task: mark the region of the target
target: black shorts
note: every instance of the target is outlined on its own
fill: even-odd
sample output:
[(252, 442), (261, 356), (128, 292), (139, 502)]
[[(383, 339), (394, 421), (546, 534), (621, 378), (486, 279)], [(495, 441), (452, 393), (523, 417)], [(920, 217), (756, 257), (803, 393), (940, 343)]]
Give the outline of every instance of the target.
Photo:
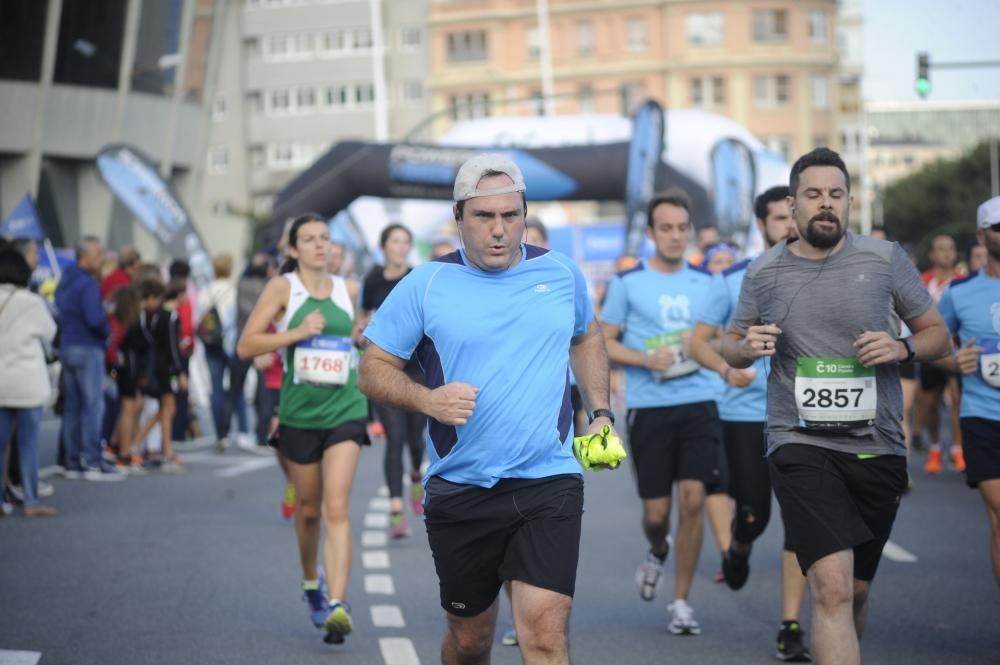
[(280, 424), (276, 434), (269, 442), (275, 441), (276, 446), (285, 458), (299, 464), (311, 464), (320, 462), (326, 449), (340, 442), (354, 441), (362, 445), (370, 445), (366, 427), (367, 421), (362, 419), (345, 422), (332, 429), (303, 429)]
[(884, 455), (861, 460), (855, 455), (804, 444), (784, 444), (769, 456), (772, 484), (782, 510), (788, 548), (795, 553), (803, 574), (817, 561), (828, 555), (847, 549), (854, 549), (854, 579), (869, 581), (874, 578), (884, 545), (889, 538), (901, 496), (907, 485), (906, 457), (896, 455)]
[(571, 403), (574, 414), (584, 409), (581, 393), (577, 385), (571, 384), (570, 388), (571, 390)]
[(669, 497), (674, 482), (680, 480), (697, 480), (709, 487), (715, 486), (722, 480), (719, 465), (721, 441), (721, 426), (715, 401), (706, 401), (678, 406), (634, 409), (628, 413), (629, 445), (640, 498), (645, 499)]
[(919, 365), (919, 376), (922, 389), (926, 391), (938, 391), (942, 390), (946, 387), (951, 376), (948, 372), (925, 363)]
[[(448, 613), (465, 617), (476, 616), (492, 606), (504, 580), (515, 580), (572, 597), (574, 593), (580, 540), (583, 505), (583, 482), (581, 476), (574, 474), (538, 479), (502, 479), (492, 488), (452, 484), (435, 477), (429, 481), (424, 510), (424, 520), (440, 586), (441, 605)], [(432, 492), (432, 484), (449, 486), (448, 493)]]
[(1000, 421), (974, 417), (964, 417), (960, 419), (961, 427), (963, 454), (966, 464), (966, 482), (971, 488), (976, 488), (980, 482), (1000, 478)]
[(902, 363), (898, 365), (900, 379), (916, 380), (917, 376), (917, 365), (911, 362), (909, 363)]
[(119, 395), (123, 399), (133, 399), (138, 398), (140, 392), (133, 373), (130, 367), (126, 365), (120, 365), (115, 367), (115, 377)]

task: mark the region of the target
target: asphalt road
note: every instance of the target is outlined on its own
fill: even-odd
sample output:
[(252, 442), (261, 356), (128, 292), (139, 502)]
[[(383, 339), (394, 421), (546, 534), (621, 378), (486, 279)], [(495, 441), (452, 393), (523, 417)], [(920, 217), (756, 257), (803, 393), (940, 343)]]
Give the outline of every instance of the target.
[[(308, 620), (301, 593), (292, 525), (278, 515), (283, 483), (273, 459), (231, 451), (219, 456), (207, 448), (185, 452), (190, 471), (181, 475), (152, 474), (118, 483), (93, 483), (52, 478), (56, 492), (49, 502), (60, 511), (55, 519), (30, 520), (16, 515), (0, 519), (0, 665), (191, 663), (405, 665), (437, 663), (444, 618), (422, 524), (411, 518), (413, 537), (381, 545), (387, 500), (381, 495), (381, 446), (364, 452), (352, 499), (355, 551), (349, 596), (357, 629), (343, 646), (326, 645)], [(640, 601), (632, 579), (646, 549), (639, 528), (639, 504), (628, 469), (588, 475), (581, 561), (571, 626), (573, 661), (579, 665), (771, 663), (780, 610), (779, 571), (780, 526), (773, 522), (754, 550), (750, 582), (737, 594), (711, 581), (720, 563), (708, 531), (691, 601), (704, 632), (700, 637), (676, 637), (666, 630), (671, 581), (653, 603)], [(917, 486), (904, 500), (893, 535), (893, 559), (884, 558), (874, 587), (868, 630), (862, 645), (864, 663), (923, 665), (994, 665), (1000, 663), (1000, 593), (990, 571), (987, 518), (977, 494), (966, 488), (957, 473), (924, 478), (918, 457), (912, 464)], [(55, 422), (43, 426), (43, 466), (55, 463)], [(503, 665), (521, 662), (517, 650), (498, 644), (492, 662)]]

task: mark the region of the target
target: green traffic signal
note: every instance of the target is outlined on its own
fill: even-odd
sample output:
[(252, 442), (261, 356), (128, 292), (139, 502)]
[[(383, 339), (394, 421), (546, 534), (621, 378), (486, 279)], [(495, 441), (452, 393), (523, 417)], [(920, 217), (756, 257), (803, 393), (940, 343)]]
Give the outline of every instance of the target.
[(929, 67), (930, 69), (929, 55), (925, 52), (921, 52), (917, 54), (917, 73), (915, 87), (916, 91), (921, 98), (925, 98), (930, 93)]
[(924, 78), (925, 79), (917, 79), (915, 86), (916, 92), (922, 97), (926, 97), (929, 93), (931, 88), (929, 80)]

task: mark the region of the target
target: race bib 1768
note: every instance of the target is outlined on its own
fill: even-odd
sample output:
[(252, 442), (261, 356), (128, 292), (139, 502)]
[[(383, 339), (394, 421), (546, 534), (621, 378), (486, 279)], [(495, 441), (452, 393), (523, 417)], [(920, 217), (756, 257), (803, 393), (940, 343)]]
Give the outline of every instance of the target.
[(876, 416), (877, 397), (875, 368), (865, 368), (856, 357), (841, 358), (799, 358), (795, 381), (795, 395), (800, 421), (805, 428), (829, 430), (847, 430), (872, 426)]
[(327, 387), (344, 386), (350, 377), (353, 346), (349, 338), (326, 336), (317, 336), (297, 344), (294, 349), (294, 383)]

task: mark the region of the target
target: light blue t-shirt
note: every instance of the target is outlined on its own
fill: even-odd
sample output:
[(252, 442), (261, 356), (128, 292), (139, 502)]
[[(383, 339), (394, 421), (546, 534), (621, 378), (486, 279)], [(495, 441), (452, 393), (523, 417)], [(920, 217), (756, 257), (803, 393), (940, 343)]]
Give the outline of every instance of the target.
[[(724, 383), (723, 394), (719, 404), (720, 419), (729, 422), (766, 422), (767, 374), (769, 367), (767, 358), (758, 358), (752, 366), (756, 372), (756, 376), (751, 384), (744, 388), (736, 388)], [(751, 259), (747, 259), (714, 276), (708, 297), (698, 303), (695, 309), (695, 321), (717, 327), (726, 328), (739, 300), (740, 289), (747, 267), (751, 264)]]
[(1000, 278), (989, 277), (982, 269), (973, 275), (953, 281), (941, 297), (939, 309), (950, 331), (959, 336), (959, 343), (964, 344), (973, 336), (976, 340), (975, 345), (983, 348), (975, 373), (962, 375), (961, 417), (977, 417), (1000, 422), (1000, 316)]
[(609, 283), (601, 321), (623, 327), (622, 343), (629, 348), (649, 353), (662, 345), (670, 346), (675, 356), (675, 363), (666, 376), (656, 376), (645, 367), (625, 366), (626, 385), (625, 400), (628, 408), (646, 408), (674, 406), (716, 400), (719, 395), (719, 381), (686, 355), (695, 320), (693, 315), (696, 304), (707, 297), (712, 278), (710, 273), (686, 265), (675, 273), (662, 273), (649, 268), (641, 261), (635, 268), (618, 274)]
[(453, 382), (464, 382), (480, 389), (473, 412), (465, 426), (449, 426), (428, 417), (427, 449), (430, 463), (425, 482), (434, 475), (454, 483), (491, 487), (504, 478), (539, 478), (582, 472), (572, 453), (572, 407), (567, 373), (571, 338), (584, 334), (594, 317), (583, 274), (567, 255), (522, 244), (523, 260), (503, 272), (486, 272), (467, 265), (463, 250), (417, 267), (398, 284), (375, 314), (364, 335), (386, 352), (407, 360), (415, 353), (424, 370), (429, 389)]

